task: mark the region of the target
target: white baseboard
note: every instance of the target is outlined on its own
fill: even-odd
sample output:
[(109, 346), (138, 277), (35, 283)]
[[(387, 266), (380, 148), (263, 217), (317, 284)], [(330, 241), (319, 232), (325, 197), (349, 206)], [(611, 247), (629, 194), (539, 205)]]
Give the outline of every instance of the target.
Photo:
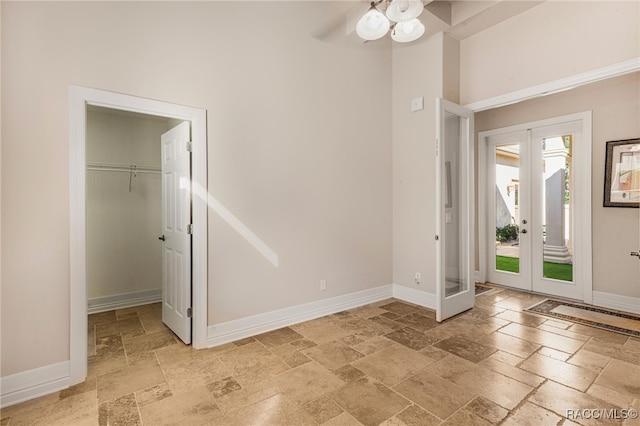
[(431, 309), (436, 309), (436, 294), (419, 290), (409, 287), (401, 286), (394, 283), (393, 290), (393, 297), (401, 300), (405, 301)]
[(154, 289), (152, 290), (146, 290), (92, 298), (88, 298), (88, 313), (90, 314), (125, 308), (147, 304), (161, 302), (162, 300), (162, 289)]
[(625, 296), (609, 293), (593, 291), (592, 305), (599, 306), (640, 315), (640, 298)]
[(55, 364), (53, 364), (0, 378), (0, 408), (5, 408), (12, 405), (32, 399), (64, 389), (69, 387), (70, 379), (69, 360)]
[(211, 347), (216, 346), (302, 322), (350, 309), (393, 297), (393, 285), (390, 284), (374, 288), (285, 308), (219, 324), (208, 326), (206, 346)]

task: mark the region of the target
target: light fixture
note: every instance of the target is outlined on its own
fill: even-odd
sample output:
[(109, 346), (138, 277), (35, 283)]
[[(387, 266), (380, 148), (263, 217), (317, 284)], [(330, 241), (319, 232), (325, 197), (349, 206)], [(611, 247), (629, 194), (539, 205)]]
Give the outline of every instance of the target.
[(397, 22), (402, 22), (409, 21), (418, 17), (424, 9), (424, 7), (421, 0), (393, 0), (386, 9), (386, 16), (391, 20)]
[(388, 19), (379, 11), (376, 8), (372, 3), (370, 10), (359, 20), (356, 26), (356, 31), (359, 36), (365, 40), (375, 40), (381, 38), (389, 31), (390, 23)]
[(397, 42), (410, 42), (415, 40), (421, 37), (425, 31), (425, 27), (418, 19), (414, 19), (409, 21), (403, 22), (398, 22), (395, 26), (391, 34), (392, 39)]
[[(391, 36), (394, 41), (399, 42), (411, 42), (421, 37), (425, 31), (425, 26), (416, 18), (424, 11), (424, 6), (421, 0), (375, 0), (371, 2), (371, 7), (361, 19), (356, 23), (356, 33), (363, 39), (368, 41), (380, 39), (392, 28)], [(386, 16), (378, 10), (378, 6), (385, 8)]]

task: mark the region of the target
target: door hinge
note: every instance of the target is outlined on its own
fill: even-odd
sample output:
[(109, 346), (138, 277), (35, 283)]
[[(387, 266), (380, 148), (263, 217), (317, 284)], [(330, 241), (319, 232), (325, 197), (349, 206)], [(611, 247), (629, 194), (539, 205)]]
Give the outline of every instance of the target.
[(193, 314), (192, 309), (192, 307), (188, 307), (186, 312), (187, 318), (192, 318)]
[(193, 145), (192, 141), (187, 141), (186, 144), (186, 149), (188, 152), (192, 152)]
[(188, 224), (187, 227), (187, 234), (192, 235), (193, 233), (193, 224)]
[(438, 241), (439, 241), (439, 235), (435, 235), (435, 240)]

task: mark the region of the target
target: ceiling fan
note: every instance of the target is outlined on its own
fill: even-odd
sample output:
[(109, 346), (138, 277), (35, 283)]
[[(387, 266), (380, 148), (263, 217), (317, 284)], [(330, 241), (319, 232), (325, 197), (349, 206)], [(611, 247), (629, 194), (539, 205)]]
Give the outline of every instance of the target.
[(418, 18), (425, 8), (421, 0), (374, 0), (371, 1), (369, 10), (359, 19), (356, 25), (356, 32), (360, 38), (366, 41), (376, 40), (383, 37), (390, 31), (391, 37), (395, 42), (410, 42), (418, 39), (424, 34), (425, 28)]

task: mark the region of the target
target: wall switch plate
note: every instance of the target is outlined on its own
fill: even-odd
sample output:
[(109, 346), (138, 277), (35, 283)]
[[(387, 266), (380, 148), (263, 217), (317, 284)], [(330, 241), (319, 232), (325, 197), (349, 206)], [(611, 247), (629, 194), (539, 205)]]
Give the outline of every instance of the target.
[(414, 112), (419, 111), (424, 109), (424, 98), (422, 97), (418, 97), (411, 100), (411, 112)]
[(323, 279), (324, 280), (320, 280), (320, 291), (326, 291), (327, 285), (327, 281)]
[(421, 280), (421, 274), (418, 272), (416, 272), (414, 277), (414, 281), (416, 284), (420, 284)]

